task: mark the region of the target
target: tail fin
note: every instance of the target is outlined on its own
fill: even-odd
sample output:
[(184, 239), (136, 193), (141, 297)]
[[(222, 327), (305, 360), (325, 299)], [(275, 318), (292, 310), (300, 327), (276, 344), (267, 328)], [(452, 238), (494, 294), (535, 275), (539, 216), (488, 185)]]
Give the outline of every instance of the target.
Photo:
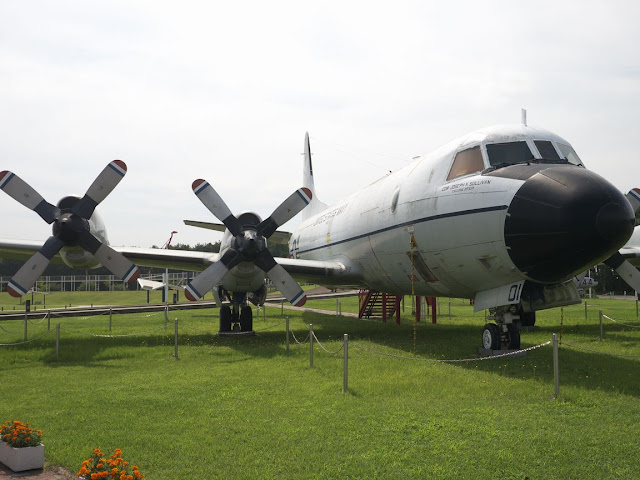
[(300, 214), (301, 218), (304, 220), (318, 213), (329, 206), (318, 200), (315, 189), (313, 172), (312, 159), (308, 131), (305, 134), (303, 160), (303, 186), (311, 190), (313, 196), (311, 202)]

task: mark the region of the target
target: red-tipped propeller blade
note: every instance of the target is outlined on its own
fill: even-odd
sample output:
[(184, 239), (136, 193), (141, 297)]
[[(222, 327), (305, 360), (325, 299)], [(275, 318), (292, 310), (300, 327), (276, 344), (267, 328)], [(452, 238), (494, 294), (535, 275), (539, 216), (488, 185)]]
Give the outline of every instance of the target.
[(34, 189), (18, 176), (9, 171), (2, 171), (0, 174), (0, 189), (4, 190), (11, 197), (28, 208), (34, 211), (44, 219), (47, 223), (51, 224), (56, 218), (60, 214), (60, 210), (55, 206), (45, 201), (43, 197)]
[(85, 219), (89, 219), (93, 213), (97, 205), (101, 203), (113, 190), (123, 178), (127, 171), (126, 163), (121, 160), (114, 160), (108, 164), (96, 178), (82, 199), (74, 205), (71, 211), (76, 214)]
[(228, 250), (223, 256), (194, 278), (185, 288), (185, 296), (191, 301), (195, 301), (202, 297), (220, 283), (226, 274), (242, 260), (242, 255), (233, 250)]
[(293, 193), (283, 202), (278, 206), (270, 216), (259, 224), (257, 228), (258, 233), (268, 238), (281, 226), (290, 220), (302, 210), (311, 202), (312, 196), (312, 192), (307, 188), (300, 188)]
[(192, 188), (195, 194), (209, 211), (225, 225), (234, 236), (238, 235), (241, 231), (241, 227), (237, 219), (232, 213), (220, 196), (206, 180), (198, 179), (192, 183)]
[(45, 243), (19, 270), (12, 278), (7, 286), (7, 291), (11, 296), (18, 297), (25, 295), (31, 289), (48, 265), (53, 257), (64, 245), (58, 238), (51, 236)]

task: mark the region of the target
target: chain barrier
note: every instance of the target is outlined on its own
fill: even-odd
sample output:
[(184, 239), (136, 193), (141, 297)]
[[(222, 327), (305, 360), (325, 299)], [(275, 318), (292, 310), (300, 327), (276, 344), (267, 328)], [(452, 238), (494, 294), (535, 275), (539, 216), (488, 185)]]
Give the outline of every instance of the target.
[(567, 346), (578, 350), (604, 355), (609, 355), (617, 357), (630, 358), (640, 358), (640, 355), (630, 355), (613, 353), (607, 352), (603, 352), (598, 350), (580, 346), (575, 345), (565, 342), (560, 342), (560, 345)]
[(34, 337), (28, 340), (19, 342), (11, 343), (0, 343), (0, 346), (10, 346), (27, 344), (39, 339), (53, 332), (54, 331), (47, 331), (36, 337)]
[(605, 314), (602, 315), (602, 317), (607, 319), (619, 325), (630, 328), (640, 328), (640, 326), (636, 325), (631, 325), (620, 322), (610, 317)]
[(427, 362), (438, 363), (454, 363), (473, 362), (497, 359), (516, 355), (550, 345), (552, 341), (548, 341), (541, 344), (507, 353), (493, 356), (463, 359), (439, 359), (419, 358), (393, 354), (370, 348), (364, 347), (350, 341), (350, 345), (358, 349), (374, 354), (382, 356), (387, 356), (403, 360), (407, 360)]
[(315, 332), (313, 332), (313, 337), (322, 350), (331, 355), (333, 355), (337, 354), (343, 350), (344, 346), (344, 343), (338, 350), (334, 351), (330, 351), (322, 345), (315, 334)]
[(307, 334), (307, 337), (302, 341), (298, 341), (293, 331), (289, 331), (292, 336), (295, 342), (299, 345), (305, 344), (309, 339), (309, 334)]

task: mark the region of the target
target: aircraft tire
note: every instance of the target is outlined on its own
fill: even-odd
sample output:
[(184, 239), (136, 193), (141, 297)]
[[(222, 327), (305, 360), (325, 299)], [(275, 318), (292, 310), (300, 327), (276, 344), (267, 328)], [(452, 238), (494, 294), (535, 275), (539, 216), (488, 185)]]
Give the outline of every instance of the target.
[(232, 317), (231, 308), (227, 305), (223, 305), (220, 309), (220, 325), (219, 332), (231, 332)]
[(484, 349), (491, 350), (496, 350), (500, 349), (500, 332), (497, 324), (489, 323), (484, 326), (482, 337), (482, 345)]
[(509, 338), (509, 349), (514, 350), (519, 350), (521, 342), (520, 341), (520, 333), (518, 327), (514, 324), (507, 324), (507, 330)]
[(241, 310), (240, 317), (240, 321), (241, 331), (253, 331), (252, 320), (252, 308), (249, 306), (244, 306)]

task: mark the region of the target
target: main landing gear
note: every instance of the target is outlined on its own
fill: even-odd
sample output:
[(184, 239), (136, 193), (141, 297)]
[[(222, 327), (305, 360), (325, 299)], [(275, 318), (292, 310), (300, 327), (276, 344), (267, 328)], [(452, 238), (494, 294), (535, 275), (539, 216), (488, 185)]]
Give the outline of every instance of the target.
[(485, 350), (516, 350), (520, 349), (520, 332), (518, 326), (513, 322), (522, 318), (515, 313), (518, 312), (517, 307), (513, 306), (502, 306), (490, 310), (491, 315), (487, 318), (494, 320), (497, 323), (489, 323), (485, 325), (482, 336), (482, 345)]
[(233, 293), (231, 301), (231, 305), (224, 305), (220, 307), (220, 325), (218, 334), (223, 336), (242, 335), (254, 335), (253, 326), (252, 308), (246, 303), (246, 293)]

